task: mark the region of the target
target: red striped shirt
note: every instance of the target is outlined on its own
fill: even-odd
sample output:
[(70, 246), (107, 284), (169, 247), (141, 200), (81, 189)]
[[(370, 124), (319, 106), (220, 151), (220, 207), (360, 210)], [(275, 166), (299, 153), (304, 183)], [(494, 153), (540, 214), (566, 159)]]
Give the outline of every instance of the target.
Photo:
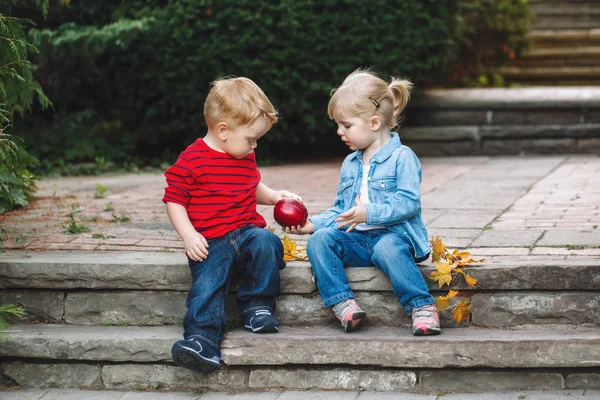
[(251, 224), (261, 227), (266, 227), (266, 221), (256, 210), (256, 189), (262, 178), (257, 168), (254, 153), (249, 154), (242, 159), (238, 159), (227, 154), (212, 150), (202, 139), (198, 139), (181, 153), (176, 163), (166, 170), (165, 175), (167, 183), (162, 201), (180, 204), (186, 208), (190, 220), (195, 229), (207, 239), (220, 237), (236, 229)]

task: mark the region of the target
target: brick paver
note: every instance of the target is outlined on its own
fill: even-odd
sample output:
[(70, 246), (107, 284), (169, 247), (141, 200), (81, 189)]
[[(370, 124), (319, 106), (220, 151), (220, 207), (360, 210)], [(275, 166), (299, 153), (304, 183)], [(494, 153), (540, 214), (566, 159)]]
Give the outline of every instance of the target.
[[(551, 256), (600, 258), (600, 158), (593, 156), (550, 156), (546, 157), (495, 157), (423, 158), (423, 215), (430, 236), (440, 236), (448, 246), (481, 248), (482, 253), (490, 255)], [(34, 251), (54, 250), (109, 251), (155, 251), (176, 252), (182, 250), (182, 244), (170, 223), (161, 200), (165, 183), (161, 172), (82, 177), (50, 178), (40, 181), (37, 199), (27, 208), (9, 212), (0, 216), (0, 226), (7, 231), (4, 250), (22, 249)], [(331, 206), (336, 191), (341, 159), (319, 163), (293, 164), (260, 168), (264, 183), (275, 189), (287, 189), (302, 195), (310, 214), (317, 213)], [(259, 206), (259, 211), (278, 234), (283, 235), (272, 217), (272, 206)], [(70, 224), (71, 215), (77, 223), (88, 227), (91, 231), (77, 234), (68, 233), (65, 227)], [(105, 197), (97, 198), (95, 194), (98, 183), (109, 190)]]

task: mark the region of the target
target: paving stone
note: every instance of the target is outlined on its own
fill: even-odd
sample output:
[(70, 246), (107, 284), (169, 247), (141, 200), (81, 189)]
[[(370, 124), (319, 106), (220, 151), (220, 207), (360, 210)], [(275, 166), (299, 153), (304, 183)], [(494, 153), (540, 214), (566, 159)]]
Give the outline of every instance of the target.
[(277, 398), (277, 400), (356, 400), (358, 396), (358, 392), (346, 392), (318, 391), (313, 392), (299, 391), (287, 391), (282, 393), (280, 397)]
[(564, 380), (562, 374), (558, 373), (528, 372), (481, 371), (471, 371), (468, 373), (458, 370), (444, 371), (425, 371), (419, 373), (419, 386), (424, 389), (429, 390), (433, 389), (447, 391), (462, 391), (466, 390), (474, 392), (489, 392), (524, 389), (535, 390), (533, 389), (556, 390), (564, 389)]
[(415, 394), (408, 393), (402, 392), (400, 393), (396, 392), (392, 393), (380, 392), (361, 392), (356, 400), (439, 400), (439, 396), (435, 395)]
[(201, 388), (213, 390), (237, 390), (247, 388), (248, 371), (224, 369), (210, 374), (204, 374), (177, 366), (167, 365), (122, 364), (124, 365), (103, 365), (102, 370), (102, 379), (106, 387), (112, 389), (170, 389), (177, 388), (196, 389)]
[(199, 394), (181, 392), (175, 393), (170, 393), (162, 391), (158, 392), (129, 392), (124, 394), (119, 400), (190, 400), (199, 398)]
[(296, 369), (290, 370), (277, 370), (257, 369), (250, 372), (249, 388), (280, 388), (286, 390), (359, 390), (384, 391), (409, 389), (416, 386), (417, 376), (413, 371), (368, 371), (347, 369), (317, 370)]
[(92, 388), (99, 388), (103, 387), (100, 367), (96, 365), (78, 364), (25, 364), (17, 362), (11, 363), (3, 364), (3, 373), (23, 387), (40, 388), (77, 388), (81, 387)]
[(585, 246), (600, 246), (600, 230), (594, 229), (582, 231), (569, 229), (569, 230), (562, 229), (548, 230), (537, 244), (539, 246), (574, 246), (578, 245)]
[(44, 395), (43, 400), (79, 400), (83, 399), (88, 400), (121, 400), (125, 393), (119, 392), (96, 391), (90, 390), (58, 389), (57, 389), (50, 390)]
[(45, 395), (50, 391), (48, 390), (31, 389), (27, 390), (11, 390), (9, 391), (0, 389), (0, 397), (4, 400), (39, 400)]
[(200, 397), (201, 400), (280, 400), (281, 398), (282, 392), (268, 392), (254, 393), (251, 392), (247, 393), (234, 394), (216, 393), (211, 393), (205, 394)]
[(471, 246), (476, 247), (532, 247), (538, 240), (544, 232), (543, 230), (535, 229), (519, 229), (505, 230), (492, 229), (483, 232), (478, 238), (474, 240)]

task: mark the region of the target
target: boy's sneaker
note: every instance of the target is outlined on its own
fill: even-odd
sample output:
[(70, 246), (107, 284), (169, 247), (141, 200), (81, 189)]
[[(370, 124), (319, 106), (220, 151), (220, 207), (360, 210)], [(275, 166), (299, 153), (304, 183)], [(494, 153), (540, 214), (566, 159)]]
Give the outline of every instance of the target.
[(346, 333), (350, 332), (356, 328), (360, 323), (362, 318), (366, 316), (366, 312), (362, 310), (354, 299), (348, 299), (334, 305), (333, 308), (335, 315), (340, 321)]
[(412, 319), (413, 335), (417, 336), (432, 335), (436, 335), (441, 333), (440, 324), (440, 319), (435, 305), (432, 304), (413, 309), (412, 314)]
[(220, 350), (213, 345), (208, 343), (204, 340), (193, 336), (185, 340), (180, 340), (175, 343), (172, 348), (172, 357), (175, 363), (187, 368), (205, 373), (212, 372), (221, 368), (220, 360), (221, 356)]
[(279, 319), (274, 314), (270, 307), (263, 307), (250, 311), (244, 315), (244, 327), (245, 329), (254, 333), (273, 333), (278, 332)]

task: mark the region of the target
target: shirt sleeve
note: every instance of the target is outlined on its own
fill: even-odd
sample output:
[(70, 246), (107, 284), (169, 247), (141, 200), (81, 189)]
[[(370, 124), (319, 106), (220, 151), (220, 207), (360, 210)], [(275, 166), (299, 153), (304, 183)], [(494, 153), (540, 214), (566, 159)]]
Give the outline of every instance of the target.
[(191, 193), (194, 188), (195, 182), (195, 175), (192, 164), (185, 157), (180, 157), (176, 162), (176, 163), (167, 169), (164, 175), (166, 179), (167, 186), (165, 188), (165, 193), (162, 201), (165, 203), (170, 202), (182, 205), (187, 208), (191, 198)]

